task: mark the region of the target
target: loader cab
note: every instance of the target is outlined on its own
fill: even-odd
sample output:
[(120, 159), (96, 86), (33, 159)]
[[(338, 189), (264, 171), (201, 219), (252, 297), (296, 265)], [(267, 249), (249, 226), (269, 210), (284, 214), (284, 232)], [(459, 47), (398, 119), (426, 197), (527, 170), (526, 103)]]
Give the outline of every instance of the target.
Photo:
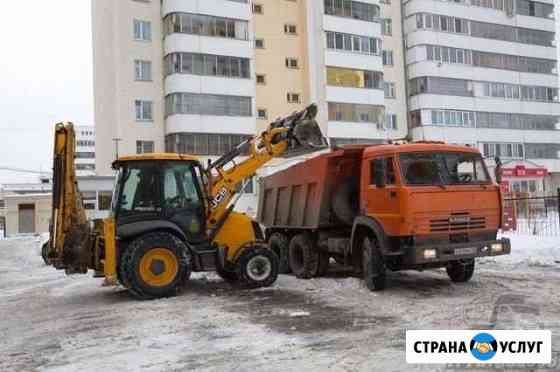
[(205, 239), (206, 229), (206, 207), (205, 203), (203, 170), (199, 162), (192, 158), (186, 158), (173, 154), (167, 156), (150, 154), (121, 159), (113, 164), (118, 173), (113, 199), (112, 212), (116, 220), (117, 230), (136, 234), (138, 230), (151, 229), (159, 225), (177, 228), (184, 233), (189, 241), (197, 241)]

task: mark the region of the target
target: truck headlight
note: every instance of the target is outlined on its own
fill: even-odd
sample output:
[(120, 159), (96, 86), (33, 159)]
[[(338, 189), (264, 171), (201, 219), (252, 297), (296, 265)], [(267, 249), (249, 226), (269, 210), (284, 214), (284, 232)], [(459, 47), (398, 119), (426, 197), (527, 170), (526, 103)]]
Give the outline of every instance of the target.
[(492, 252), (501, 252), (503, 251), (503, 247), (502, 243), (493, 243), (491, 246)]
[(424, 259), (433, 259), (437, 257), (437, 253), (436, 249), (425, 249), (423, 253), (424, 257)]

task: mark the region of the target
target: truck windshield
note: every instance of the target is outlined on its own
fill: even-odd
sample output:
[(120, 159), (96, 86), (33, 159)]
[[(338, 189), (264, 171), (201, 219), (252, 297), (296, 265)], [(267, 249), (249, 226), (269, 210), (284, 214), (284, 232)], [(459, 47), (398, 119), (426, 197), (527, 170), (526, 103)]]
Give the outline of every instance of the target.
[(403, 179), (407, 185), (447, 185), (482, 184), (489, 183), (490, 179), (486, 168), (480, 154), (473, 153), (453, 152), (417, 152), (413, 153), (405, 153), (400, 155), (400, 166)]

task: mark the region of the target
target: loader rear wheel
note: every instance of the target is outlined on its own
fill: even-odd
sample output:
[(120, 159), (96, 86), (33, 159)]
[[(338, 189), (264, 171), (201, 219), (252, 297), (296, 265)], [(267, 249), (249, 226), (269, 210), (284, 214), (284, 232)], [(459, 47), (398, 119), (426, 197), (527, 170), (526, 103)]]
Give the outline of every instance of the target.
[(465, 260), (453, 261), (449, 263), (446, 269), (448, 275), (450, 279), (454, 282), (465, 282), (469, 281), (472, 277), (474, 273), (475, 263), (474, 259)]
[(279, 270), (280, 274), (287, 274), (291, 272), (289, 264), (289, 240), (284, 234), (280, 233), (275, 233), (271, 235), (269, 241), (269, 245), (271, 249), (275, 252), (279, 259)]
[(372, 291), (379, 291), (384, 289), (386, 285), (386, 269), (384, 260), (379, 248), (376, 239), (368, 236), (366, 236), (363, 241), (362, 246), (362, 261), (364, 281), (368, 289)]
[(271, 286), (277, 280), (279, 272), (279, 260), (277, 256), (272, 250), (265, 246), (259, 246), (257, 245), (246, 248), (238, 259), (238, 275), (242, 284), (250, 288), (267, 287)]
[(320, 266), (320, 261), (319, 252), (316, 250), (312, 240), (307, 234), (299, 234), (292, 239), (289, 246), (289, 256), (290, 268), (297, 278), (306, 279), (310, 279), (318, 274)]
[(121, 275), (123, 283), (136, 298), (143, 299), (152, 299), (176, 295), (190, 275), (190, 257), (188, 249), (178, 238), (168, 233), (159, 232), (144, 235), (134, 240), (128, 247), (121, 260)]

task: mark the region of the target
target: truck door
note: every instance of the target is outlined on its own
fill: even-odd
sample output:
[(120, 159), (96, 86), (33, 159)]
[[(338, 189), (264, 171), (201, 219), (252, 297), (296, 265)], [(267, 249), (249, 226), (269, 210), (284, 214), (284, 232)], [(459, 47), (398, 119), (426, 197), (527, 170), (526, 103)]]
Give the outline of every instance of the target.
[[(390, 235), (397, 235), (401, 220), (399, 195), (398, 176), (396, 171), (395, 158), (392, 156), (369, 159), (364, 166), (366, 167), (364, 176), (367, 172), (367, 176), (364, 181), (368, 184), (361, 188), (366, 192), (362, 197), (363, 209), (371, 216), (381, 223), (385, 231)], [(378, 172), (382, 172), (384, 182), (378, 184), (379, 179), (376, 180), (376, 167)]]

